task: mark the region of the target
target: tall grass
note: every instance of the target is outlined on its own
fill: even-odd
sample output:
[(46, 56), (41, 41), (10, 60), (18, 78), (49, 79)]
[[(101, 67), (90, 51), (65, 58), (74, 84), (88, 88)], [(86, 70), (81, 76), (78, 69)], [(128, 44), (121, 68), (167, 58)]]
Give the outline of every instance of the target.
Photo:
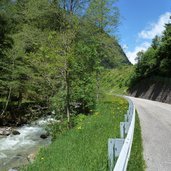
[(66, 132), (58, 137), (48, 148), (41, 149), (34, 163), (23, 169), (29, 171), (104, 171), (108, 170), (107, 162), (107, 146), (108, 138), (112, 137), (114, 138), (119, 137), (119, 123), (124, 120), (124, 115), (126, 112), (128, 106), (127, 102), (123, 99), (119, 97), (108, 96), (101, 100), (97, 106), (97, 110), (94, 113), (94, 115), (83, 117), (81, 116), (77, 118), (77, 126), (71, 130)]

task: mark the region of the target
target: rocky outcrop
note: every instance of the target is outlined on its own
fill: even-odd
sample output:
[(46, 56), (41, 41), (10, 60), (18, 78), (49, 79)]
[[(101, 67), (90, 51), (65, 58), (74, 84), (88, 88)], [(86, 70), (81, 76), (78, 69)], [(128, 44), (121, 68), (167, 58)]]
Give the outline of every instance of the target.
[(137, 97), (148, 99), (162, 102), (171, 104), (171, 79), (167, 78), (157, 77), (150, 77), (152, 78), (147, 78), (143, 80), (142, 79), (139, 83), (134, 86), (129, 90), (129, 94), (132, 96)]
[(7, 136), (11, 134), (12, 130), (12, 128), (10, 127), (3, 127), (5, 128), (0, 128), (0, 135)]
[(20, 133), (20, 132), (16, 130), (12, 130), (14, 129), (10, 127), (4, 127), (0, 128), (0, 135), (5, 136), (7, 136), (11, 134), (14, 135), (19, 135)]

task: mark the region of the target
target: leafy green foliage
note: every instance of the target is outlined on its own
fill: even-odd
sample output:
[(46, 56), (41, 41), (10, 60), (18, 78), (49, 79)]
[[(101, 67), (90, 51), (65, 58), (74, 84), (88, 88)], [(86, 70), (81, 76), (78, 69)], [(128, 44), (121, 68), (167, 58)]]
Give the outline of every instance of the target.
[(166, 28), (162, 36), (163, 37), (160, 37), (156, 36), (153, 40), (151, 46), (147, 51), (140, 54), (139, 52), (138, 57), (138, 63), (137, 63), (134, 76), (132, 78), (131, 87), (134, 85), (140, 80), (147, 77), (156, 75), (166, 77), (170, 77), (171, 75), (171, 57), (170, 59), (171, 53), (171, 24), (166, 24)]
[(103, 31), (109, 29), (109, 27), (114, 27), (114, 28), (118, 26), (118, 20), (119, 14), (118, 9), (114, 5), (116, 1), (117, 0), (92, 0), (91, 2), (90, 0), (90, 5), (87, 11), (86, 16), (88, 17), (89, 21), (96, 25), (99, 28)]

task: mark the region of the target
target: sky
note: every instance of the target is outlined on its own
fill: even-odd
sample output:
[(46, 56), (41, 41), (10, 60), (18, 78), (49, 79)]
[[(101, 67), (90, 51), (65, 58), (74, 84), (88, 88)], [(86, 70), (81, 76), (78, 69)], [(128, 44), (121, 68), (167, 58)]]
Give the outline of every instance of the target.
[(156, 35), (162, 35), (163, 30), (164, 32), (164, 27), (165, 23), (171, 22), (171, 19), (169, 19), (171, 15), (171, 0), (120, 0), (116, 3), (120, 11), (121, 23), (119, 27), (118, 32), (119, 41), (131, 63), (135, 64), (136, 62), (135, 60), (137, 52), (143, 50), (143, 51), (147, 50), (151, 43), (151, 41), (155, 36)]

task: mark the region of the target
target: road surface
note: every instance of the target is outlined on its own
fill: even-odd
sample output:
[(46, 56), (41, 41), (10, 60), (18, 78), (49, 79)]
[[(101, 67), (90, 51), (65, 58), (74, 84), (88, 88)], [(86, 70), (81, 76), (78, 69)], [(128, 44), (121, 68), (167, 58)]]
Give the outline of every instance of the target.
[(171, 105), (153, 101), (142, 99), (130, 97), (130, 98), (134, 103), (137, 110), (138, 111), (141, 125), (143, 142), (144, 152), (144, 158), (146, 162), (147, 167), (146, 171), (171, 171)]

